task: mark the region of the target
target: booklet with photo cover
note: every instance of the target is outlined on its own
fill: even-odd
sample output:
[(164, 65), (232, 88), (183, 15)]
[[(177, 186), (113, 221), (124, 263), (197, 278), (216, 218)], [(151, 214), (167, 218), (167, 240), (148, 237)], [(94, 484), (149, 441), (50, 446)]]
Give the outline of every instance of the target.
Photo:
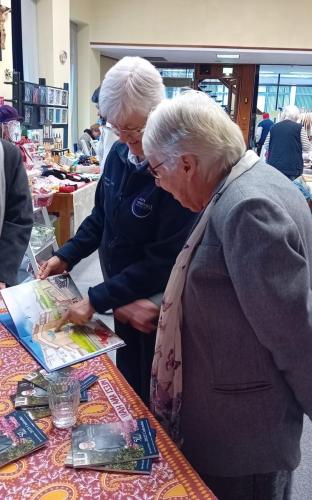
[(133, 462), (141, 459), (158, 457), (159, 455), (153, 434), (147, 418), (102, 424), (83, 424), (73, 429), (72, 434), (72, 463), (73, 467), (87, 467), (100, 466)]
[[(44, 407), (48, 407), (48, 396), (47, 391), (39, 387), (28, 381), (23, 380), (18, 382), (16, 395), (12, 395), (11, 399), (14, 404), (15, 408), (21, 408)], [(86, 389), (85, 391), (81, 391), (80, 402), (88, 402), (88, 395)]]
[[(137, 474), (150, 474), (152, 469), (153, 459), (149, 458), (144, 459), (136, 460), (125, 462), (103, 465), (89, 465), (82, 467), (85, 468), (101, 471), (108, 472), (120, 473)], [(65, 465), (69, 467), (73, 467), (72, 448), (71, 447), (65, 460)], [(151, 433), (155, 443), (156, 437), (156, 430), (151, 427)]]
[(20, 459), (20, 458), (45, 445), (48, 439), (46, 435), (41, 430), (33, 421), (26, 412), (18, 411), (14, 411), (9, 414), (0, 418), (0, 467), (2, 467), (8, 463)]
[[(123, 346), (124, 342), (107, 327), (100, 319), (96, 319), (83, 326), (67, 323), (63, 325), (60, 331), (55, 331), (60, 319), (68, 307), (82, 298), (80, 293), (69, 275), (64, 274), (50, 277), (45, 280), (35, 280), (2, 290), (2, 296), (9, 313), (8, 328), (12, 326), (11, 319), (13, 320), (16, 331), (16, 337), (22, 344), (48, 372), (72, 365)], [(6, 328), (6, 314), (1, 314), (0, 320)]]
[(28, 408), (30, 407), (21, 408), (21, 412), (22, 411), (28, 414), (32, 420), (36, 420), (47, 417), (51, 415), (51, 411), (50, 411), (49, 407), (45, 407), (41, 406), (43, 407), (34, 407)]
[(57, 378), (64, 375), (68, 375), (76, 379), (80, 382), (81, 391), (85, 391), (98, 380), (98, 376), (91, 374), (83, 368), (77, 368), (67, 367), (57, 371), (49, 373), (43, 369), (39, 369), (33, 372), (31, 372), (23, 376), (23, 379), (30, 382), (35, 385), (47, 391), (49, 384), (49, 382), (57, 380)]
[[(135, 460), (132, 461), (110, 464), (99, 466), (101, 465), (96, 465), (80, 466), (83, 468), (106, 472), (120, 473), (137, 474), (150, 474), (152, 469), (153, 460), (150, 458), (145, 459)], [(65, 465), (69, 467), (73, 467), (72, 449), (70, 449), (67, 456), (65, 461)]]
[(26, 381), (18, 381), (16, 393), (13, 398), (14, 402), (16, 408), (20, 407), (41, 406), (48, 406), (48, 396), (47, 391), (43, 389), (36, 386), (30, 382)]

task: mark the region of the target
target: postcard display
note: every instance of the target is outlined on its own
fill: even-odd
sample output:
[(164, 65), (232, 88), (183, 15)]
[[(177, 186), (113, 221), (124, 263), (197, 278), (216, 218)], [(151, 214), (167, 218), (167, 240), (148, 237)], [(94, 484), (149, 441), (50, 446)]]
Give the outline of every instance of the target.
[(68, 105), (69, 99), (68, 84), (64, 82), (64, 88), (59, 88), (46, 85), (45, 79), (39, 79), (39, 84), (24, 81), (20, 80), (20, 76), (18, 72), (13, 72), (13, 105), (18, 111), (20, 115), (24, 117), (24, 123), (27, 129), (40, 129), (47, 120), (51, 122), (53, 128), (62, 129), (63, 132), (62, 137), (64, 147), (68, 148)]

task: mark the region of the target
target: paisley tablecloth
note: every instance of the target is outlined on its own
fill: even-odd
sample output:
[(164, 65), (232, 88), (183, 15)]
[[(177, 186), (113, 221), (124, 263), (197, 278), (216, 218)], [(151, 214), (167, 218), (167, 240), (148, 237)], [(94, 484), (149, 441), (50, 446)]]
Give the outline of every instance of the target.
[[(105, 380), (112, 389), (112, 397), (105, 396), (98, 383), (94, 384), (89, 390), (89, 402), (82, 404), (79, 409), (79, 421), (84, 423), (107, 422), (116, 420), (118, 412), (122, 415), (123, 410), (129, 412), (135, 417), (148, 416), (152, 425), (157, 431), (157, 443), (161, 457), (154, 465), (150, 476), (105, 473), (96, 471), (76, 470), (64, 467), (64, 462), (70, 442), (70, 432), (53, 428), (50, 417), (36, 421), (49, 438), (48, 446), (0, 469), (0, 500), (100, 500), (104, 499), (115, 500), (179, 500), (188, 499), (197, 500), (201, 499), (214, 500), (214, 496), (207, 488), (128, 384), (108, 357), (104, 355), (75, 366), (78, 369), (83, 368)], [(15, 392), (17, 383), (23, 376), (39, 367), (34, 360), (4, 327), (0, 323), (0, 417), (13, 410), (9, 396)]]

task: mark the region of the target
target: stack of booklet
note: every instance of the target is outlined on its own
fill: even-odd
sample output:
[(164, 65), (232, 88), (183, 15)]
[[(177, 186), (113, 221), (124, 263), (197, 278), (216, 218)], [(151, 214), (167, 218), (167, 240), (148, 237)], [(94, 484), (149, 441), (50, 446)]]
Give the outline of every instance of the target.
[(11, 399), (16, 409), (24, 411), (34, 420), (51, 415), (48, 404), (48, 396), (47, 392), (49, 381), (54, 380), (61, 375), (69, 375), (79, 379), (81, 391), (80, 402), (88, 402), (88, 395), (87, 390), (93, 383), (97, 381), (98, 377), (92, 374), (88, 374), (68, 367), (56, 372), (48, 373), (42, 369), (32, 372), (27, 375), (25, 375), (23, 380), (18, 382), (16, 394), (12, 395)]
[(65, 465), (76, 468), (84, 468), (104, 471), (143, 474), (149, 474), (152, 469), (153, 459), (159, 457), (159, 453), (156, 444), (156, 434), (155, 430), (151, 428), (147, 418), (141, 418), (134, 420), (120, 421), (111, 423), (89, 424), (83, 424), (73, 428), (72, 435), (72, 444), (65, 461)]
[(2, 467), (8, 463), (17, 460), (43, 446), (47, 443), (48, 438), (26, 413), (21, 411), (14, 411), (9, 414), (0, 418), (0, 467)]

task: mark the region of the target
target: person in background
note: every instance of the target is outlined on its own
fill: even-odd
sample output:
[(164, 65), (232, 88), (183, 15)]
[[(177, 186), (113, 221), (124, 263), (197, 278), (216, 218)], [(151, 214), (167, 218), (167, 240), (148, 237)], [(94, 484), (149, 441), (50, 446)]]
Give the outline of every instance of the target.
[(8, 286), (16, 285), (17, 275), (18, 269), (21, 263), (29, 242), (33, 221), (33, 213), (31, 197), (28, 185), (27, 177), (19, 149), (11, 143), (1, 140), (0, 143), (0, 290)]
[(171, 193), (182, 205), (201, 215), (198, 222), (177, 259), (164, 294), (159, 321), (152, 372), (151, 409), (219, 500), (288, 500), (292, 472), (299, 464), (303, 414), (312, 415), (312, 218), (306, 202), (299, 190), (276, 169), (264, 164), (254, 152), (246, 150), (241, 130), (217, 104), (204, 93), (192, 91), (162, 103), (149, 115), (143, 138), (143, 148), (157, 185)]
[[(152, 64), (140, 57), (124, 57), (110, 69), (103, 80), (99, 101), (100, 115), (110, 122), (119, 140), (113, 145), (107, 158), (103, 174), (98, 183), (93, 211), (80, 226), (74, 238), (58, 250), (52, 258), (42, 265), (38, 277), (42, 278), (69, 270), (82, 259), (98, 249), (105, 281), (89, 289), (87, 297), (70, 308), (62, 320), (84, 325), (95, 312), (104, 313), (110, 309), (114, 310), (116, 333), (125, 340), (126, 346), (117, 351), (117, 366), (146, 404), (149, 400), (150, 373), (154, 350), (156, 325), (159, 308), (149, 297), (163, 291), (175, 260), (193, 223), (194, 214), (180, 205), (171, 194), (155, 186), (154, 180), (148, 169), (148, 163), (144, 156), (142, 145), (143, 130), (149, 113), (164, 98), (164, 86), (160, 74)], [(149, 317), (151, 311), (157, 318), (150, 322)]]
[(274, 123), (270, 118), (270, 117), (269, 113), (264, 112), (262, 116), (263, 120), (259, 122), (259, 123), (256, 130), (255, 137), (256, 144), (257, 148), (257, 153), (259, 157), (261, 154), (261, 150), (264, 144), (266, 138), (271, 128), (274, 124)]
[(101, 133), (100, 125), (98, 124), (94, 124), (89, 128), (91, 129), (85, 129), (83, 134), (81, 136), (78, 141), (78, 148), (82, 151), (84, 151), (84, 147), (85, 145), (90, 152), (91, 154), (92, 148), (92, 143), (91, 141), (95, 140), (99, 140)]
[(309, 152), (311, 146), (305, 129), (301, 123), (297, 123), (300, 116), (300, 110), (295, 106), (289, 105), (284, 108), (281, 117), (281, 121), (272, 126), (263, 146), (267, 151), (267, 163), (276, 168), (292, 181), (303, 173), (303, 152)]
[(300, 190), (307, 202), (311, 212), (312, 210), (312, 194), (310, 189), (304, 178), (304, 176), (300, 176), (293, 181), (293, 184)]

